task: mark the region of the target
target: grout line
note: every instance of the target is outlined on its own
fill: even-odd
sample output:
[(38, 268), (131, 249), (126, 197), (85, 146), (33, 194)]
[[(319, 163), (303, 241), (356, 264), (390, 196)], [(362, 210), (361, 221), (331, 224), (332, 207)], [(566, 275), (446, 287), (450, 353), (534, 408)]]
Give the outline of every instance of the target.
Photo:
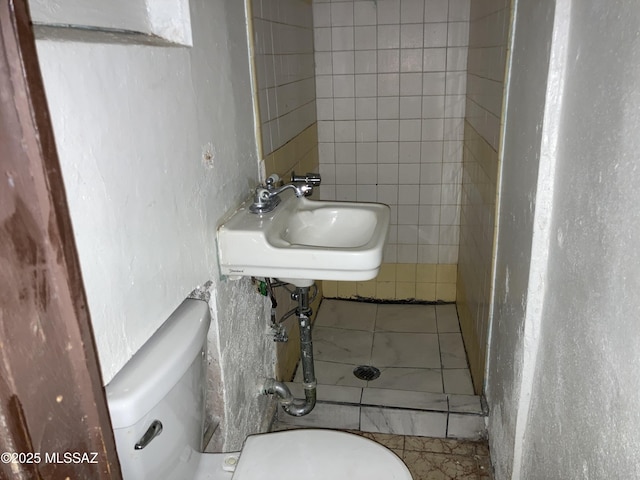
[(442, 350), (440, 347), (440, 335), (438, 332), (438, 344), (440, 363), (440, 371), (442, 384), (442, 388), (443, 392), (448, 393), (446, 391), (444, 379), (444, 368), (442, 358)]
[[(372, 334), (371, 339), (371, 346), (369, 356), (369, 365), (372, 365), (373, 357), (373, 352), (375, 340), (376, 331), (376, 327), (378, 310), (378, 305), (376, 305), (373, 326)], [(369, 385), (369, 381), (367, 381), (367, 386)]]
[[(406, 411), (440, 413), (462, 415), (472, 417), (486, 417), (487, 415), (483, 412), (479, 413), (465, 412), (450, 412), (447, 406), (447, 410), (441, 410), (433, 408), (407, 407), (375, 404), (369, 403), (359, 403), (325, 400), (319, 400), (316, 404), (321, 404), (343, 406), (370, 407), (389, 410), (400, 411)], [(358, 409), (361, 415), (361, 408)]]
[(447, 414), (445, 429), (445, 438), (449, 438), (449, 426), (450, 414), (448, 411)]

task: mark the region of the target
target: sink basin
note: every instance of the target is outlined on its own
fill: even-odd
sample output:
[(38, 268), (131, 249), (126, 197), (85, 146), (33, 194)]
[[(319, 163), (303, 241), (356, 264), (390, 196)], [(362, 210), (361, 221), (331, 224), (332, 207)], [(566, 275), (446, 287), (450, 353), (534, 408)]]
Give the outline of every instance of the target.
[(390, 208), (385, 204), (310, 200), (306, 197), (298, 198), (288, 191), (281, 194), (282, 203), (271, 212), (259, 214), (249, 212), (250, 200), (246, 203), (219, 227), (217, 234), (219, 261), (222, 274), (233, 277), (250, 276), (278, 278), (298, 286), (308, 286), (315, 280), (340, 280), (363, 281), (375, 278), (380, 267), (390, 219)]

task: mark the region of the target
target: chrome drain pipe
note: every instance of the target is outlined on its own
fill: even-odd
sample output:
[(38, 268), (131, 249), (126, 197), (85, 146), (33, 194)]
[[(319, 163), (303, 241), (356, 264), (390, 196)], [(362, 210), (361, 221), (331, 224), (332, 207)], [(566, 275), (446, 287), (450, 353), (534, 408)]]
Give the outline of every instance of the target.
[(299, 324), (300, 340), (300, 354), (303, 377), (303, 384), (305, 395), (305, 400), (294, 398), (288, 387), (283, 383), (272, 378), (266, 379), (263, 389), (264, 394), (276, 394), (278, 397), (284, 411), (288, 414), (294, 416), (302, 416), (306, 415), (312, 411), (316, 403), (316, 390), (317, 384), (315, 376), (313, 358), (313, 351), (311, 331), (311, 321), (310, 317), (312, 313), (309, 304), (309, 287), (297, 287), (294, 296), (298, 302), (298, 307), (296, 312)]

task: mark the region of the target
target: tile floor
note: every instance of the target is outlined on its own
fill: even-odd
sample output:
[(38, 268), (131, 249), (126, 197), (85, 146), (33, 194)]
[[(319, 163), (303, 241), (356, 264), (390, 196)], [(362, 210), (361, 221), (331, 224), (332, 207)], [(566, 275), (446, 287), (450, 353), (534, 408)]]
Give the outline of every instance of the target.
[(488, 447), (486, 442), (405, 436), (359, 432), (353, 432), (372, 439), (392, 450), (402, 459), (409, 469), (414, 480), (489, 480), (493, 479)]
[[(474, 395), (455, 305), (380, 304), (328, 299), (322, 302), (313, 332), (316, 375), (320, 384), (394, 389), (399, 390)], [(352, 373), (357, 365), (373, 365), (381, 370), (381, 375), (377, 380), (367, 382), (356, 378)]]
[[(484, 438), (485, 420), (480, 397), (474, 395), (458, 321), (455, 305), (379, 304), (327, 299), (322, 302), (313, 331), (315, 369), (318, 382), (318, 403), (313, 411), (305, 417), (290, 417), (283, 413), (279, 414), (279, 421), (287, 425), (348, 429), (371, 432), (428, 437), (476, 439)], [(380, 378), (368, 381), (360, 380), (353, 375), (353, 369), (359, 365), (373, 365), (381, 370)], [(294, 382), (289, 384), (294, 395), (302, 397), (301, 372), (297, 372)]]
[[(387, 447), (402, 459), (410, 471), (414, 480), (493, 480), (489, 451), (486, 441), (459, 440), (364, 432), (351, 430), (351, 432), (371, 439)], [(281, 425), (275, 424), (273, 430), (296, 428), (286, 425)]]

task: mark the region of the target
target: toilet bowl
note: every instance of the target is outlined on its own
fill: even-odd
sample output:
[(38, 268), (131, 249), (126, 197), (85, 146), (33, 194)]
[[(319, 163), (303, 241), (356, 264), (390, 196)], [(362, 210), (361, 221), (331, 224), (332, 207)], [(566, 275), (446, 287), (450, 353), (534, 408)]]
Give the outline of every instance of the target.
[(247, 437), (241, 452), (226, 454), (203, 453), (204, 403), (204, 382), (207, 332), (210, 321), (208, 306), (204, 301), (189, 299), (184, 301), (162, 326), (129, 361), (106, 387), (107, 400), (124, 480), (168, 479), (185, 480), (291, 480), (303, 478), (307, 480), (412, 480), (411, 475), (405, 465), (394, 453), (373, 441), (350, 433), (320, 429), (304, 429), (252, 435)]
[(238, 480), (298, 480), (302, 478), (310, 480), (357, 480), (361, 479), (410, 480), (411, 476), (403, 462), (391, 451), (377, 443), (350, 433), (319, 429), (302, 429), (248, 436), (237, 462), (235, 471), (229, 471), (229, 466), (224, 463), (230, 456), (234, 464), (238, 455), (214, 454), (203, 454), (198, 469), (194, 478), (198, 480), (221, 480), (225, 479)]

